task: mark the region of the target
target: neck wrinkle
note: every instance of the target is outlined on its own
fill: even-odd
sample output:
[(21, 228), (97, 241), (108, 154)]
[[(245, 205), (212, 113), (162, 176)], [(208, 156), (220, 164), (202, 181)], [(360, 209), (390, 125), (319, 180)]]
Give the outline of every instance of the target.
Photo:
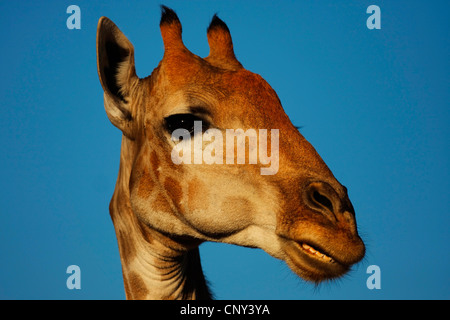
[[(127, 290), (127, 299), (168, 299), (172, 300), (179, 299), (212, 299), (202, 270), (199, 251), (198, 247), (187, 249), (173, 248), (173, 240), (164, 236), (157, 231), (144, 226), (146, 230), (145, 234), (141, 234), (135, 240), (135, 256), (131, 259), (123, 258), (121, 253), (124, 277)], [(161, 239), (166, 237), (166, 241)]]

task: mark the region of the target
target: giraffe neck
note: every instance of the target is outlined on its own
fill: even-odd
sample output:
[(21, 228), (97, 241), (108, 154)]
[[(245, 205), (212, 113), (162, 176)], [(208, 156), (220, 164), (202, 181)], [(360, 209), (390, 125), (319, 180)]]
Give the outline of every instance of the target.
[(131, 169), (123, 159), (128, 159), (133, 148), (130, 141), (124, 137), (122, 142), (121, 161), (118, 179), (113, 197), (110, 204), (110, 213), (115, 228), (121, 259), (125, 290), (127, 299), (212, 299), (201, 266), (198, 243), (189, 243), (172, 239), (158, 231), (150, 228), (137, 219), (131, 208), (129, 185)]

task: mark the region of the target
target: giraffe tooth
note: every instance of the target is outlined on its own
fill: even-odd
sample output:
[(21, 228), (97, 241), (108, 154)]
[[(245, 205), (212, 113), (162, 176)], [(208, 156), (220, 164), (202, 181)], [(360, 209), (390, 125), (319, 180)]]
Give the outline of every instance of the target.
[(301, 246), (304, 250), (317, 257), (318, 258), (319, 258), (330, 263), (334, 263), (335, 262), (334, 259), (333, 259), (325, 254), (315, 249), (309, 245), (305, 243), (302, 243)]

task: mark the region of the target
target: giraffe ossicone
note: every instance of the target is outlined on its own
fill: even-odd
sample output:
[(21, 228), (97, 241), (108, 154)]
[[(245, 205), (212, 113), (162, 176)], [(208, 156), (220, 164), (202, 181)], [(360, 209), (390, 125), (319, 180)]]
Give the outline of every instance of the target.
[(103, 88), (105, 111), (112, 124), (122, 131), (119, 173), (110, 205), (110, 214), (114, 225), (120, 253), (126, 299), (208, 299), (212, 297), (202, 270), (199, 247), (205, 241), (220, 242), (261, 249), (277, 259), (281, 259), (301, 278), (314, 282), (340, 277), (365, 256), (365, 245), (358, 234), (354, 209), (344, 186), (340, 184), (314, 148), (292, 124), (275, 92), (262, 77), (245, 69), (235, 56), (230, 32), (226, 24), (215, 15), (206, 31), (210, 52), (205, 59), (194, 54), (183, 44), (181, 22), (173, 10), (163, 6), (160, 27), (165, 55), (149, 77), (141, 78), (136, 75), (133, 45), (116, 25), (106, 17), (100, 18), (97, 31), (97, 63), (100, 82)]

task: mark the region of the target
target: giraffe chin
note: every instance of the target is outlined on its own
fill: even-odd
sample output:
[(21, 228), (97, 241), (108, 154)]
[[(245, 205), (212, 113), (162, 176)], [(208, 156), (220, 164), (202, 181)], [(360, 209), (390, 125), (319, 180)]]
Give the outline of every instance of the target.
[(285, 260), (290, 269), (304, 280), (316, 283), (337, 278), (345, 274), (350, 270), (351, 264), (348, 264), (341, 262), (335, 257), (326, 252), (322, 249), (318, 249), (317, 245), (306, 242), (299, 241), (287, 240), (283, 247), (285, 254)]

